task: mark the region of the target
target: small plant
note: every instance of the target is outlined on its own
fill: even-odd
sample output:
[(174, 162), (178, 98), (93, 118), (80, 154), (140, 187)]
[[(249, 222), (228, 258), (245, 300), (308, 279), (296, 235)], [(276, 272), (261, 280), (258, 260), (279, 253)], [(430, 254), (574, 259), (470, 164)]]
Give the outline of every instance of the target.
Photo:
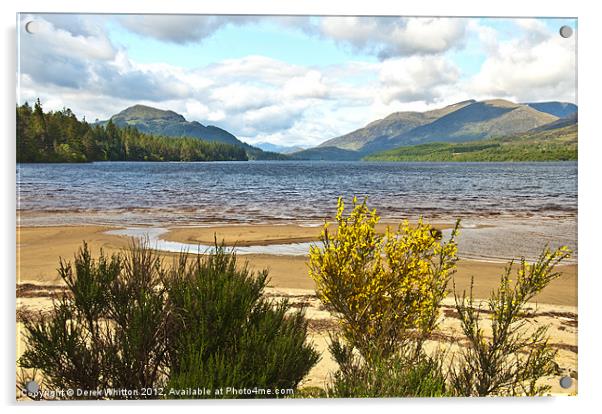
[(455, 242), (458, 226), (454, 228), (449, 242), (441, 243), (441, 233), (421, 220), (414, 228), (406, 222), (400, 225), (396, 231), (387, 230), (384, 236), (378, 234), (375, 227), (379, 220), (375, 210), (369, 211), (365, 201), (359, 205), (354, 197), (352, 210), (346, 217), (344, 202), (339, 198), (336, 218), (337, 226), (336, 233), (331, 234), (328, 222), (323, 228), (320, 239), (324, 248), (315, 245), (310, 248), (309, 273), (316, 283), (318, 296), (326, 307), (339, 319), (342, 336), (347, 344), (358, 350), (364, 359), (383, 358), (412, 346), (416, 355), (420, 354), (421, 347), (437, 324), (441, 300), (446, 296), (449, 279), (455, 270), (457, 246)]
[[(134, 242), (127, 254), (107, 257), (101, 252), (99, 259), (94, 261), (86, 243), (76, 254), (74, 265), (60, 260), (59, 274), (67, 286), (69, 292), (54, 302), (52, 314), (36, 319), (24, 319), (26, 349), (19, 361), (20, 367), (38, 369), (46, 385), (52, 389), (73, 390), (77, 389), (95, 391), (109, 388), (133, 390), (161, 386), (165, 372), (164, 358), (166, 351), (165, 340), (166, 330), (165, 296), (161, 284), (165, 271), (158, 257), (140, 243)], [(95, 398), (81, 395), (72, 398)]]
[(439, 353), (431, 357), (423, 353), (419, 355), (408, 353), (398, 352), (385, 358), (374, 356), (368, 364), (360, 355), (355, 355), (352, 349), (335, 339), (330, 346), (331, 353), (339, 366), (327, 388), (327, 396), (332, 397), (350, 398), (365, 397), (434, 397), (452, 395), (448, 392), (443, 366), (443, 356)]
[(465, 292), (460, 296), (454, 292), (456, 306), (464, 334), (468, 340), (468, 346), (462, 352), (457, 367), (451, 370), (451, 385), (457, 395), (470, 396), (507, 395), (541, 395), (549, 391), (549, 387), (536, 383), (541, 377), (554, 374), (556, 370), (554, 360), (556, 353), (548, 343), (547, 326), (536, 327), (530, 334), (527, 330), (527, 318), (534, 313), (526, 309), (526, 304), (545, 288), (549, 283), (562, 274), (554, 271), (555, 266), (570, 255), (569, 250), (563, 247), (552, 252), (546, 248), (534, 264), (527, 264), (524, 258), (519, 263), (514, 284), (510, 278), (513, 266), (511, 261), (501, 278), (499, 287), (486, 302), (491, 321), (491, 337), (486, 337), (481, 320), (481, 306), (476, 304), (473, 297), (472, 286), (468, 297)]
[[(23, 321), (26, 349), (17, 364), (35, 374), (43, 390), (88, 390), (91, 394), (56, 394), (50, 398), (62, 399), (83, 398), (174, 398), (191, 395), (168, 392), (172, 389), (205, 388), (212, 390), (229, 387), (271, 389), (294, 389), (320, 357), (307, 342), (307, 324), (302, 311), (292, 312), (287, 302), (272, 303), (264, 298), (263, 291), (267, 282), (267, 272), (252, 274), (246, 266), (238, 267), (235, 253), (228, 253), (218, 245), (214, 254), (191, 257), (182, 253), (173, 266), (165, 266), (158, 255), (148, 248), (146, 243), (134, 242), (126, 253), (107, 257), (102, 252), (97, 260), (93, 259), (86, 244), (76, 254), (74, 266), (61, 260), (59, 274), (67, 286), (69, 292), (57, 300), (49, 315), (30, 316)], [(21, 373), (17, 386), (21, 391), (31, 379)], [(113, 395), (97, 394), (98, 390), (126, 390), (130, 392)], [(211, 393), (203, 396), (211, 398), (241, 396)], [(278, 395), (260, 393), (242, 396), (270, 398)]]

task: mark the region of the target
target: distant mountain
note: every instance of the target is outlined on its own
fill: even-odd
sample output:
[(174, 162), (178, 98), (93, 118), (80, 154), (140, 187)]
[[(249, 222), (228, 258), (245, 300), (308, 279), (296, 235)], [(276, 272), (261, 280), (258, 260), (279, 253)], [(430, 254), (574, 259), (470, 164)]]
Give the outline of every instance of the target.
[(527, 103), (525, 104), (541, 112), (544, 112), (556, 116), (560, 118), (565, 118), (577, 113), (578, 109), (577, 105), (570, 103), (552, 101), (554, 102), (545, 102)]
[[(215, 126), (210, 125), (206, 126), (196, 121), (189, 122), (182, 115), (170, 110), (163, 110), (143, 105), (134, 105), (109, 118), (116, 126), (121, 127), (131, 126), (144, 133), (161, 136), (176, 137), (191, 137), (205, 140), (230, 144), (245, 148), (247, 154), (250, 159), (281, 159), (286, 157), (279, 154), (264, 151), (258, 148), (249, 145), (239, 140), (232, 134), (225, 130)], [(106, 124), (109, 120), (99, 122), (99, 124)]]
[(189, 122), (181, 115), (173, 111), (167, 110), (163, 110), (143, 105), (135, 105), (126, 109), (111, 117), (112, 122), (119, 127), (132, 126), (142, 132), (155, 135), (172, 136), (184, 136), (200, 138), (209, 141), (214, 141), (237, 145), (245, 145), (232, 134), (222, 129), (215, 126), (205, 126), (200, 123), (195, 121)]
[[(400, 147), (435, 142), (464, 142), (511, 135), (528, 131), (556, 121), (560, 118), (550, 112), (558, 113), (573, 111), (571, 105), (558, 102), (545, 102), (529, 104), (519, 104), (505, 100), (496, 99), (483, 101), (468, 100), (427, 112), (400, 112), (392, 114), (383, 119), (372, 122), (364, 127), (345, 135), (328, 140), (317, 147), (293, 155), (297, 157), (304, 156), (309, 150), (312, 157), (320, 159), (339, 159), (338, 154), (333, 148), (356, 152), (356, 159), (375, 153)], [(345, 159), (351, 158), (353, 154), (343, 152)], [(541, 110), (535, 109), (537, 105)]]
[(578, 113), (576, 112), (568, 116), (556, 120), (552, 122), (533, 129), (529, 132), (535, 132), (540, 131), (551, 130), (561, 128), (568, 126), (574, 125), (578, 123)]
[(372, 122), (366, 126), (357, 130), (339, 137), (328, 140), (319, 145), (318, 147), (334, 147), (351, 150), (360, 151), (363, 147), (376, 140), (381, 139), (388, 139), (412, 130), (417, 127), (430, 123), (443, 116), (475, 102), (473, 99), (468, 101), (460, 102), (440, 109), (424, 112), (398, 112), (390, 115), (383, 119)]
[(291, 146), (279, 145), (266, 142), (262, 142), (260, 143), (255, 143), (254, 146), (266, 151), (274, 152), (284, 154), (288, 154), (304, 150), (306, 148), (298, 146)]
[(448, 113), (428, 124), (417, 127), (412, 130), (395, 136), (384, 141), (381, 140), (375, 143), (391, 148), (400, 146), (439, 141), (446, 142), (459, 142), (475, 140), (491, 137), (508, 135), (519, 132), (523, 132), (556, 120), (555, 116), (541, 112), (527, 106), (517, 104), (503, 100), (492, 100), (488, 101), (475, 102)]
[(312, 148), (290, 154), (291, 158), (299, 160), (326, 160), (349, 161), (359, 160), (362, 156), (360, 152), (356, 151), (339, 148), (330, 146), (332, 147), (320, 147)]
[(526, 132), (503, 137), (499, 137), (461, 143), (436, 142), (411, 146), (406, 146), (369, 155), (363, 159), (370, 161), (464, 161), (564, 161), (577, 159), (577, 118), (575, 114), (553, 122), (542, 127), (538, 127)]

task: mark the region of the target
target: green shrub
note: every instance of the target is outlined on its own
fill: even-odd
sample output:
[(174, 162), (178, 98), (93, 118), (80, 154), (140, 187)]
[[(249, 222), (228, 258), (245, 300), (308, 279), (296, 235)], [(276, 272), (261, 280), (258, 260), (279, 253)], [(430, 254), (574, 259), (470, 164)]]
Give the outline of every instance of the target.
[(433, 397), (450, 395), (447, 390), (443, 366), (443, 359), (441, 355), (437, 354), (431, 357), (423, 353), (418, 355), (400, 352), (384, 357), (380, 356), (374, 357), (368, 362), (364, 361), (362, 357), (355, 354), (351, 348), (341, 343), (337, 340), (333, 340), (330, 346), (331, 353), (339, 366), (339, 370), (335, 372), (331, 382), (328, 386), (327, 393), (329, 397), (341, 397), (345, 398), (364, 397)]
[[(19, 366), (37, 371), (43, 379), (42, 388), (95, 390), (116, 389), (136, 390), (138, 394), (102, 395), (56, 395), (56, 398), (175, 398), (178, 394), (170, 394), (170, 388), (205, 388), (212, 389), (224, 387), (278, 389), (294, 389), (317, 361), (319, 355), (306, 343), (307, 327), (302, 311), (292, 312), (286, 302), (272, 303), (264, 298), (263, 291), (266, 285), (267, 273), (253, 274), (246, 267), (238, 268), (235, 255), (219, 247), (211, 255), (191, 257), (182, 253), (172, 267), (165, 266), (159, 257), (143, 243), (134, 242), (126, 253), (107, 257), (102, 252), (97, 260), (93, 260), (86, 244), (76, 253), (74, 265), (60, 261), (59, 274), (67, 285), (68, 293), (57, 299), (50, 314), (27, 317), (23, 320), (26, 349), (18, 362)], [(274, 393), (243, 396), (278, 397)]]
[(164, 274), (159, 258), (139, 243), (133, 244), (126, 255), (114, 255), (109, 258), (102, 253), (97, 261), (93, 259), (85, 242), (76, 255), (74, 265), (60, 260), (59, 274), (68, 287), (68, 293), (55, 301), (52, 313), (39, 319), (25, 318), (24, 323), (26, 349), (19, 361), (19, 365), (25, 368), (34, 368), (40, 371), (48, 388), (95, 390), (111, 388), (138, 389), (159, 386), (164, 373), (166, 301), (161, 284)]
[(451, 384), (456, 394), (466, 396), (509, 395), (540, 395), (550, 390), (548, 386), (538, 385), (538, 379), (556, 373), (556, 365), (554, 361), (557, 352), (548, 345), (547, 325), (535, 327), (531, 332), (527, 332), (528, 319), (534, 312), (526, 309), (526, 304), (545, 288), (552, 281), (562, 274), (554, 271), (555, 266), (569, 256), (569, 250), (563, 247), (553, 252), (546, 248), (534, 264), (528, 264), (523, 257), (518, 267), (514, 284), (510, 279), (513, 263), (509, 264), (501, 278), (499, 287), (486, 302), (491, 321), (491, 337), (487, 337), (482, 326), (481, 306), (475, 303), (471, 287), (468, 298), (465, 292), (461, 296), (455, 293), (456, 308), (459, 314), (463, 332), (468, 340), (468, 345), (461, 353), (457, 368), (452, 366), (451, 375)]
[[(222, 248), (218, 248), (218, 252), (204, 261), (198, 255), (192, 262), (183, 257), (177, 270), (168, 278), (167, 289), (171, 316), (169, 330), (173, 333), (168, 340), (171, 373), (168, 387), (181, 388), (202, 386), (211, 389), (227, 386), (239, 389), (294, 389), (318, 360), (318, 354), (310, 347), (305, 344), (307, 333), (307, 323), (300, 311), (287, 316), (290, 307), (287, 302), (271, 303), (263, 298), (263, 290), (266, 286), (267, 271), (255, 276), (245, 267), (238, 269), (235, 256), (224, 254)], [(216, 397), (234, 397), (223, 394)]]

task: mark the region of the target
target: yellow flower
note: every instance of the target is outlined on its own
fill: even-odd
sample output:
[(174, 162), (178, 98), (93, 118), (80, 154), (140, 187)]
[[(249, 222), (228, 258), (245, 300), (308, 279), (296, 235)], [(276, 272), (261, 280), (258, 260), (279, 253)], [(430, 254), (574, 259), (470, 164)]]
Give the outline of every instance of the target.
[[(431, 226), (419, 220), (416, 226), (411, 226), (407, 220), (399, 224), (396, 231), (387, 226), (384, 237), (378, 234), (375, 227), (380, 219), (375, 210), (369, 210), (364, 202), (359, 204), (354, 196), (352, 211), (346, 215), (344, 201), (339, 197), (335, 219), (338, 230), (333, 234), (327, 233), (325, 224), (321, 237), (324, 247), (312, 246), (310, 250), (309, 273), (316, 283), (318, 295), (327, 308), (339, 315), (347, 340), (354, 344), (369, 343), (376, 340), (378, 335), (403, 335), (403, 329), (434, 329), (434, 322), (430, 315), (437, 314), (440, 302), (447, 293), (447, 283), (455, 267), (457, 246), (453, 237), (444, 244)], [(391, 326), (391, 329), (374, 329), (375, 326)]]

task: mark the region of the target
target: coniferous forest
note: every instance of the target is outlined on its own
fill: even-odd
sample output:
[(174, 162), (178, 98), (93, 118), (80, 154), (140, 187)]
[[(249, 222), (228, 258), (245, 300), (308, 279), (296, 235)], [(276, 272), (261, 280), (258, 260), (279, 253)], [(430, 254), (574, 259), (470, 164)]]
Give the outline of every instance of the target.
[(26, 103), (16, 108), (17, 140), (17, 162), (28, 163), (58, 163), (108, 161), (231, 161), (235, 160), (244, 161), (248, 159), (244, 148), (233, 145), (194, 138), (183, 137), (179, 138), (149, 135), (140, 132), (132, 127), (119, 128), (110, 121), (104, 126), (92, 125), (83, 120), (79, 121), (70, 109), (45, 112), (38, 99), (32, 107)]

